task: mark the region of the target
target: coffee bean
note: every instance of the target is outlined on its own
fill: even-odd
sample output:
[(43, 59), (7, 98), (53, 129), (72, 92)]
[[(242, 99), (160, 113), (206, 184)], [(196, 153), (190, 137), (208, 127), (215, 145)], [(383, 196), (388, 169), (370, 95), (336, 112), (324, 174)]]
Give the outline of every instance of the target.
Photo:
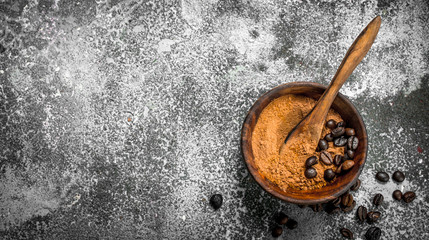
[(223, 198), (221, 194), (214, 194), (210, 199), (209, 201), (211, 205), (215, 210), (219, 209), (222, 205), (223, 201)]
[(346, 212), (347, 213), (352, 211), (356, 205), (356, 201), (354, 200), (353, 199), (352, 205), (347, 207), (345, 207), (343, 208), (343, 212)]
[(360, 222), (364, 222), (366, 220), (367, 214), (367, 208), (363, 206), (359, 206), (357, 210), (357, 216)]
[(336, 206), (332, 204), (328, 204), (328, 206), (326, 208), (326, 212), (329, 214), (333, 214), (341, 212), (341, 208)]
[(402, 197), (404, 201), (404, 202), (409, 203), (413, 201), (416, 197), (416, 194), (414, 192), (410, 191), (409, 191), (405, 193), (404, 193)]
[(380, 218), (381, 214), (380, 212), (374, 211), (370, 211), (372, 212), (368, 212), (367, 215), (367, 222), (371, 224), (375, 222)]
[(338, 127), (334, 129), (331, 132), (331, 133), (334, 138), (342, 136), (345, 132), (345, 131), (344, 127)]
[(376, 175), (376, 179), (382, 182), (388, 182), (389, 180), (389, 175), (385, 172), (378, 172)]
[(308, 168), (318, 163), (317, 158), (316, 156), (312, 156), (308, 158), (305, 163), (306, 168)]
[(354, 164), (355, 164), (353, 160), (346, 160), (342, 165), (342, 169), (343, 171), (347, 171), (351, 169), (352, 167), (353, 169)]
[(319, 212), (323, 209), (321, 204), (317, 204), (315, 205), (310, 205), (310, 208), (315, 212)]
[(318, 144), (318, 146), (320, 150), (324, 150), (328, 149), (329, 145), (327, 141), (323, 139), (321, 139)]
[(337, 174), (341, 174), (342, 172), (342, 163), (334, 172)]
[(280, 225), (282, 225), (286, 224), (289, 218), (288, 217), (285, 213), (281, 212), (280, 211), (277, 215), (276, 219), (276, 223)]
[(329, 142), (331, 142), (335, 139), (334, 138), (331, 133), (330, 133), (326, 135), (324, 139)]
[(377, 227), (370, 227), (365, 234), (365, 239), (368, 240), (379, 240), (381, 235), (381, 229)]
[(378, 206), (381, 205), (384, 199), (383, 195), (379, 193), (375, 195), (373, 199), (373, 201), (374, 205)]
[(400, 201), (402, 198), (402, 192), (399, 190), (395, 190), (392, 195), (392, 197), (396, 200)]
[(358, 178), (355, 183), (354, 183), (350, 189), (350, 190), (355, 191), (356, 191), (360, 188), (361, 184), (361, 182)]
[(335, 206), (339, 206), (341, 202), (341, 197), (339, 197), (331, 201), (331, 204)]
[(353, 151), (349, 149), (348, 151), (347, 149), (346, 155), (347, 153), (347, 157), (350, 159), (353, 159), (354, 157), (354, 151)]
[(334, 146), (341, 147), (345, 146), (347, 143), (347, 139), (343, 136), (340, 137), (335, 139), (334, 140)]
[(297, 221), (293, 219), (289, 219), (286, 224), (286, 227), (289, 229), (293, 229), (297, 228), (298, 224), (298, 223)]
[(403, 182), (405, 178), (405, 176), (403, 172), (399, 171), (395, 171), (392, 175), (392, 179), (396, 181), (397, 182)]
[(333, 161), (332, 157), (330, 153), (326, 151), (322, 151), (320, 155), (320, 158), (322, 162), (326, 165), (331, 165)]
[(335, 128), (337, 124), (336, 124), (335, 120), (331, 119), (327, 121), (326, 126), (327, 127), (331, 129), (334, 129)]
[(314, 167), (310, 167), (306, 169), (304, 174), (306, 178), (310, 178), (309, 179), (316, 177), (317, 173), (316, 169), (312, 168)]
[(273, 228), (272, 232), (272, 236), (275, 238), (276, 238), (282, 235), (283, 231), (282, 227), (278, 226), (277, 226)]
[(336, 127), (345, 127), (346, 125), (344, 121), (340, 121), (342, 122), (337, 123)]
[(343, 207), (348, 207), (352, 205), (353, 201), (353, 196), (350, 194), (346, 194), (342, 196), (342, 198), (341, 203)]
[(340, 231), (343, 237), (347, 238), (348, 239), (353, 239), (353, 234), (350, 230), (346, 228), (342, 228)]
[(352, 136), (348, 138), (347, 141), (347, 145), (348, 149), (352, 150), (356, 150), (358, 146), (359, 142), (358, 138), (356, 136)]
[(355, 130), (352, 128), (345, 128), (345, 134), (348, 136), (354, 136), (355, 134)]
[(331, 169), (326, 169), (324, 173), (324, 179), (327, 181), (332, 181), (330, 180), (334, 179), (335, 175), (334, 171)]
[(336, 166), (340, 166), (342, 162), (343, 159), (341, 155), (335, 155), (333, 162)]

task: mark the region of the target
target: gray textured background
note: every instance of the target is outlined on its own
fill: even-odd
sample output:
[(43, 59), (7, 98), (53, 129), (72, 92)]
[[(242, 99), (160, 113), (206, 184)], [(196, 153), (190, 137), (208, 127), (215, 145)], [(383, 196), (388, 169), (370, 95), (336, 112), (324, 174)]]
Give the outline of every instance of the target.
[[(346, 51), (358, 34), (374, 16), (382, 15), (382, 26), (373, 47), (342, 89), (360, 111), (366, 124), (369, 138), (369, 157), (362, 176), (363, 186), (355, 195), (358, 204), (372, 208), (370, 201), (376, 192), (385, 194), (385, 202), (381, 208), (382, 218), (376, 225), (383, 229), (383, 239), (429, 239), (428, 157), (429, 145), (429, 4), (425, 1), (325, 1), (296, 1), (186, 0), (182, 1), (92, 0), (79, 1), (51, 0), (1, 0), (0, 8), (0, 239), (269, 239), (272, 215), (281, 209), (300, 223), (298, 228), (283, 235), (283, 239), (339, 239), (339, 227), (348, 227), (361, 239), (369, 224), (357, 224), (353, 213), (332, 216), (282, 202), (265, 193), (249, 175), (241, 158), (239, 143), (241, 125), (249, 108), (260, 95), (279, 84), (295, 81), (311, 81), (328, 84)], [(402, 185), (392, 182), (382, 185), (373, 180), (378, 169), (391, 173), (397, 169), (403, 170), (408, 178)], [(396, 189), (416, 191), (418, 198), (409, 205), (392, 201), (391, 192)], [(207, 199), (214, 193), (222, 193), (226, 202), (219, 211), (212, 211)]]

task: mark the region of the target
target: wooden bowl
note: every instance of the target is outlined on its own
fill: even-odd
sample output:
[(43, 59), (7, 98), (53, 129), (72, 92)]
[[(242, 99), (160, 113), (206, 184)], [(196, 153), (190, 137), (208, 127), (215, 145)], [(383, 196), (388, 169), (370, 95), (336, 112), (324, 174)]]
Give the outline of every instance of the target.
[(359, 142), (358, 148), (356, 149), (354, 158), (355, 164), (353, 168), (347, 173), (338, 177), (331, 183), (321, 188), (313, 190), (302, 190), (292, 189), (285, 191), (282, 190), (275, 184), (266, 179), (266, 177), (259, 172), (254, 159), (252, 148), (252, 135), (254, 128), (263, 109), (273, 100), (283, 95), (290, 94), (304, 95), (318, 100), (327, 87), (317, 83), (303, 82), (294, 82), (281, 85), (267, 92), (256, 101), (249, 111), (242, 127), (241, 140), (241, 146), (243, 157), (249, 171), (259, 185), (267, 192), (282, 200), (292, 203), (304, 205), (313, 205), (327, 202), (340, 196), (350, 188), (357, 180), (364, 166), (366, 160), (367, 150), (367, 135), (364, 123), (358, 112), (351, 102), (343, 95), (339, 93), (334, 101), (332, 106), (341, 116), (348, 126), (355, 129)]

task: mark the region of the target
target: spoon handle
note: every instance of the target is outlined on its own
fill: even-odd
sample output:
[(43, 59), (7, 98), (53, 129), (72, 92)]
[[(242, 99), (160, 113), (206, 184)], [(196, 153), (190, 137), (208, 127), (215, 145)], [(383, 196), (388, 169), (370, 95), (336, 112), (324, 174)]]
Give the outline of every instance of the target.
[(339, 67), (336, 73), (324, 94), (320, 98), (317, 103), (310, 115), (308, 120), (311, 122), (324, 122), (331, 105), (338, 93), (341, 87), (351, 74), (353, 71), (365, 56), (371, 47), (376, 37), (380, 27), (381, 21), (380, 16), (376, 16), (366, 27), (355, 40), (351, 46), (348, 50)]

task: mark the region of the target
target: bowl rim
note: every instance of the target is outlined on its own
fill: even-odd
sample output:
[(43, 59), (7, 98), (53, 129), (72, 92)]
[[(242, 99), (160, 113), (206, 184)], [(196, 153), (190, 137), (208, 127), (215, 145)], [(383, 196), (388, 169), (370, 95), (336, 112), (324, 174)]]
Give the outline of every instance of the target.
[[(247, 113), (242, 125), (240, 141), (241, 149), (241, 153), (246, 166), (251, 175), (261, 188), (275, 197), (286, 202), (302, 205), (312, 205), (325, 203), (338, 197), (350, 189), (350, 188), (358, 179), (365, 165), (368, 151), (368, 141), (366, 127), (359, 112), (350, 100), (344, 95), (340, 93), (336, 96), (349, 105), (356, 115), (358, 121), (362, 126), (363, 132), (366, 139), (366, 144), (364, 147), (362, 163), (359, 168), (356, 174), (350, 182), (340, 188), (330, 196), (318, 199), (297, 199), (280, 193), (271, 189), (263, 179), (257, 175), (257, 170), (250, 166), (250, 164), (244, 153), (248, 151), (248, 147), (245, 143), (246, 131), (246, 126), (251, 120), (255, 113), (255, 109), (259, 106), (260, 101), (269, 95), (274, 94), (280, 90), (288, 88), (299, 87), (308, 87), (319, 88), (326, 91), (327, 86), (314, 82), (309, 82), (297, 81), (282, 84), (267, 91), (257, 99)], [(274, 99), (273, 97), (270, 102)]]

